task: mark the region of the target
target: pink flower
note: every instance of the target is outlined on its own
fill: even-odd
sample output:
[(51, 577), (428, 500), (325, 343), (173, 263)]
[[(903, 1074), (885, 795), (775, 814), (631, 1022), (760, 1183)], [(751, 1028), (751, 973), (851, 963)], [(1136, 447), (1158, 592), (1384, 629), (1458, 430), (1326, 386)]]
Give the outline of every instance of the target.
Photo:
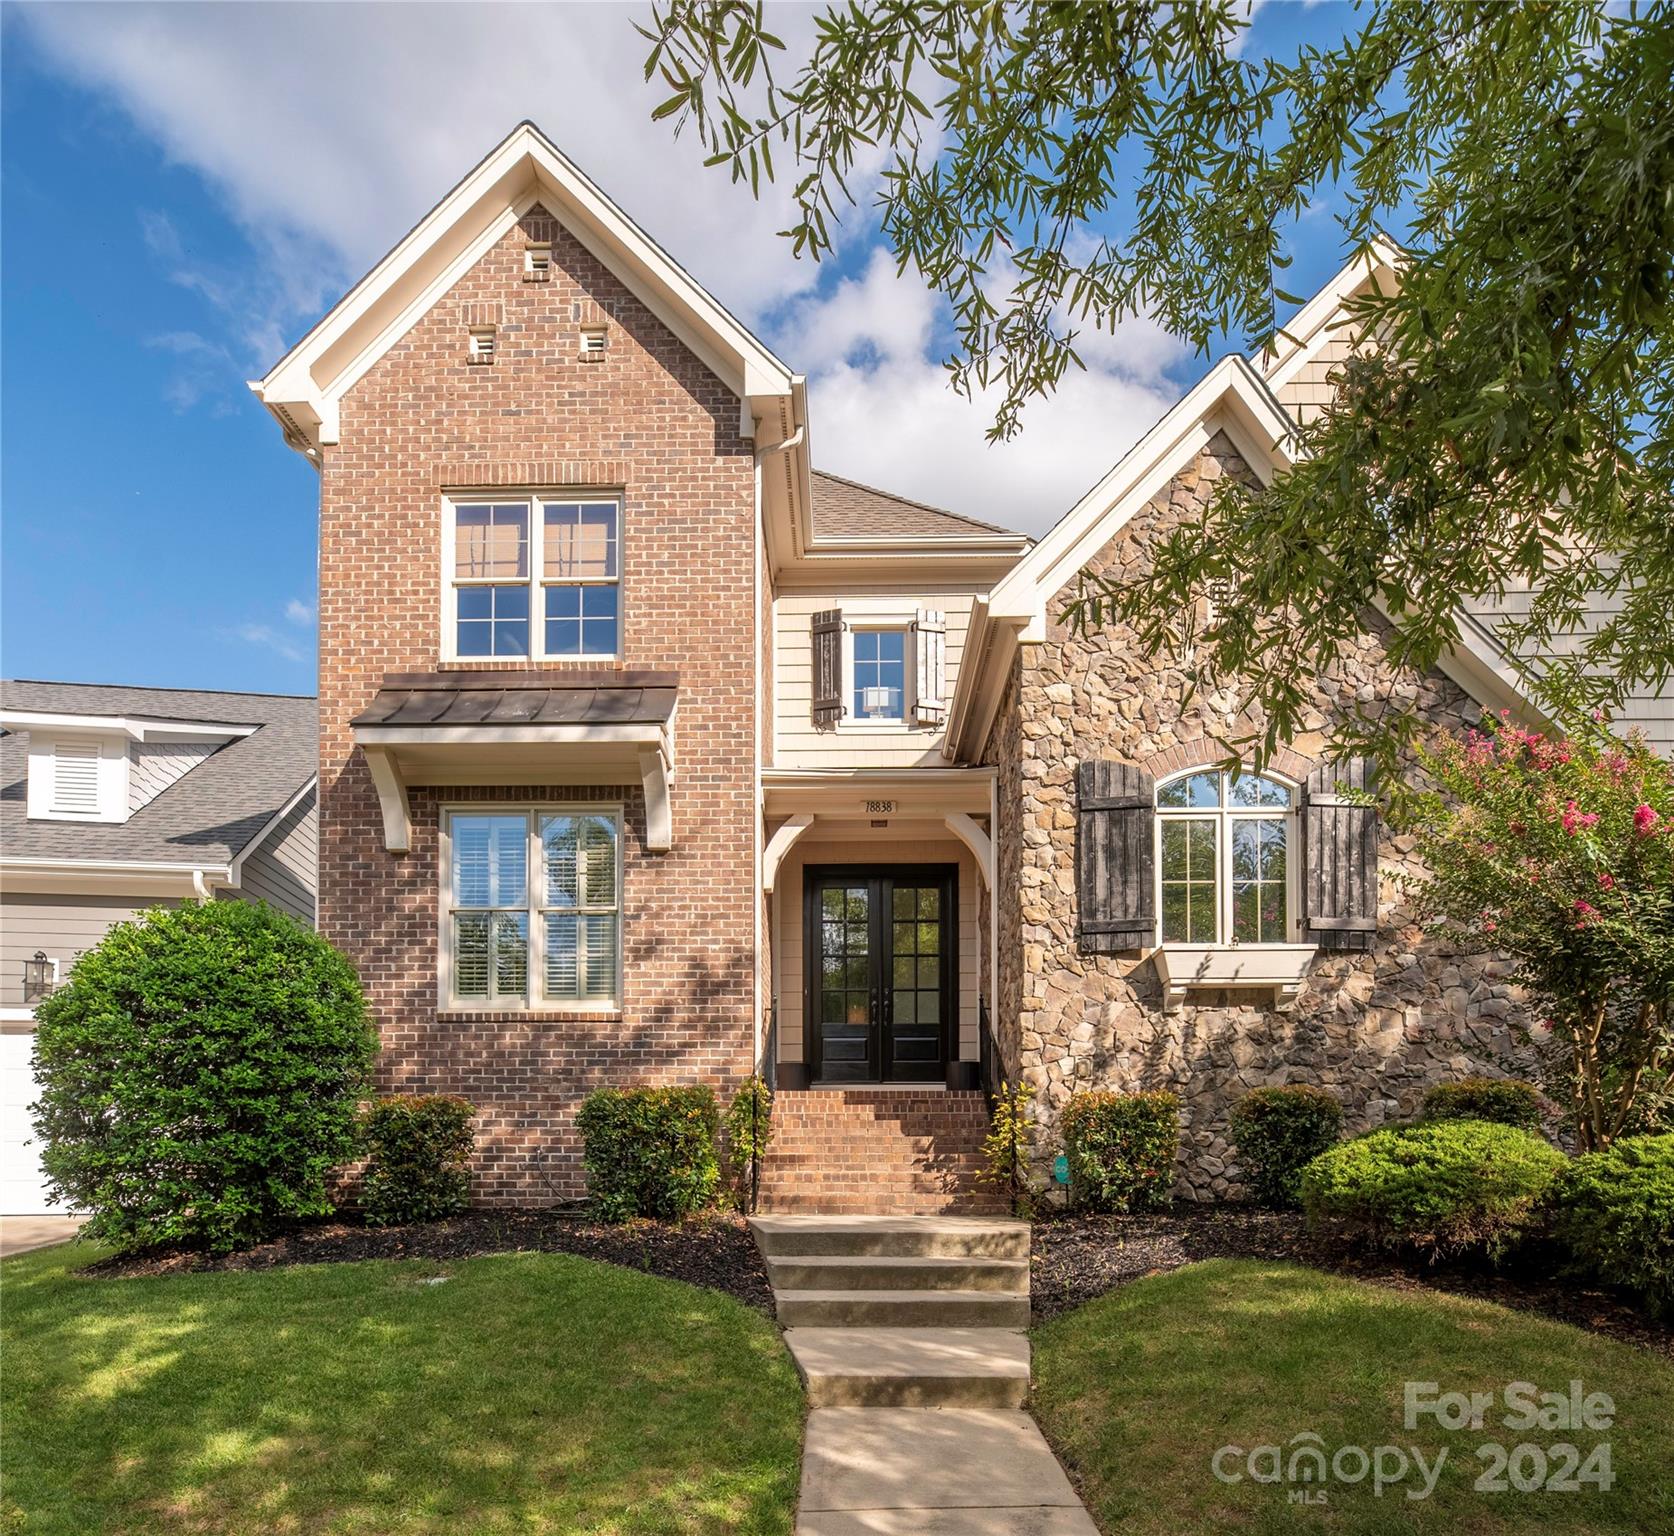
[(1482, 932), (1491, 934), (1497, 930), (1498, 925), (1495, 921), (1489, 920), (1481, 924)]
[(1579, 813), (1576, 801), (1572, 799), (1566, 802), (1564, 811), (1560, 819), (1563, 829), (1567, 835), (1575, 836), (1578, 830), (1590, 829), (1600, 820), (1596, 813)]
[(1653, 834), (1661, 819), (1657, 811), (1647, 803), (1641, 803), (1635, 808), (1633, 821), (1636, 834), (1642, 837), (1649, 836)]
[(1607, 890), (1613, 889), (1616, 883), (1613, 876), (1606, 872), (1599, 872), (1596, 877), (1597, 883), (1600, 889)]
[(1584, 900), (1577, 899), (1573, 904), (1573, 909), (1576, 914), (1576, 928), (1585, 928), (1591, 919), (1597, 915), (1598, 909)]

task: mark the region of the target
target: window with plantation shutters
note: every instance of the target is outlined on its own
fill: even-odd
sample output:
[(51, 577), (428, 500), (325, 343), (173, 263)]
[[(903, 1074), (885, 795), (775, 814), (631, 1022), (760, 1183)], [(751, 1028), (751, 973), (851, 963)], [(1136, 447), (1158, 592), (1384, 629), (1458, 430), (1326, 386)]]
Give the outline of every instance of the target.
[(448, 901), (443, 993), (446, 1006), (493, 1009), (615, 1007), (620, 995), (621, 822), (617, 811), (587, 807), (570, 809), (455, 811), (448, 813)]
[(1133, 765), (1109, 760), (1082, 761), (1077, 772), (1077, 867), (1078, 943), (1084, 953), (1106, 953), (1136, 948), (1153, 943), (1156, 924), (1154, 865), (1154, 782), (1151, 776)]
[(841, 610), (833, 609), (816, 612), (811, 621), (812, 671), (812, 718), (816, 727), (833, 728), (841, 721), (844, 711), (843, 644), (844, 627)]
[(1323, 949), (1365, 950), (1371, 947), (1377, 926), (1378, 860), (1378, 814), (1373, 804), (1357, 802), (1357, 795), (1373, 789), (1371, 766), (1361, 758), (1318, 767), (1308, 777), (1302, 798), (1303, 850), (1302, 897), (1304, 935)]

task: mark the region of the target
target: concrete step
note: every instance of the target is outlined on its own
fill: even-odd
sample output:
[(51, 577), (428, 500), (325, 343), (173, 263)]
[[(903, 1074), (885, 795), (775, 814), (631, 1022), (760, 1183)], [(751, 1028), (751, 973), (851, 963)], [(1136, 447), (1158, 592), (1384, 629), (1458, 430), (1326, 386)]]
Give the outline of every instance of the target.
[(794, 1327), (783, 1335), (803, 1380), (810, 1408), (853, 1406), (1017, 1408), (1023, 1404), (1029, 1384), (1029, 1346), (1024, 1334), (992, 1328), (906, 1328)]
[(1097, 1536), (1097, 1530), (1030, 1416), (1020, 1411), (954, 1409), (838, 1408), (812, 1411), (807, 1426), (796, 1536)]
[(776, 1292), (777, 1317), (782, 1327), (859, 1327), (864, 1328), (941, 1327), (986, 1327), (1021, 1330), (1029, 1327), (1030, 1307), (1028, 1295), (972, 1290), (781, 1290)]
[(749, 1224), (762, 1253), (769, 1259), (796, 1256), (988, 1257), (998, 1259), (1027, 1260), (1031, 1251), (1029, 1223), (1015, 1220), (957, 1216), (921, 1217), (854, 1215), (788, 1214), (755, 1217)]
[(812, 1255), (791, 1257), (770, 1257), (765, 1261), (769, 1282), (775, 1290), (890, 1290), (951, 1291), (964, 1290), (1028, 1294), (1029, 1264), (1024, 1260), (938, 1256), (852, 1256)]

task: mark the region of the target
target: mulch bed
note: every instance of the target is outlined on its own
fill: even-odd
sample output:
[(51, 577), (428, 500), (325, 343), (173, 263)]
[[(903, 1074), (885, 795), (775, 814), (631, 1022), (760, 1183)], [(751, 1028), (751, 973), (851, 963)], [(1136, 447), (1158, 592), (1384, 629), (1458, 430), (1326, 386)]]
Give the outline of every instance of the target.
[(1531, 1253), (1520, 1268), (1513, 1260), (1498, 1270), (1479, 1263), (1429, 1264), (1356, 1249), (1340, 1239), (1309, 1234), (1300, 1213), (1230, 1206), (1182, 1207), (1171, 1212), (1120, 1217), (1059, 1217), (1037, 1221), (1033, 1226), (1031, 1291), (1036, 1319), (1049, 1318), (1136, 1279), (1214, 1257), (1285, 1260), (1403, 1290), (1436, 1290), (1472, 1296), (1519, 1310), (1535, 1312), (1674, 1357), (1674, 1327), (1654, 1321), (1612, 1293), (1559, 1278), (1549, 1257)]
[(347, 1220), (306, 1227), (270, 1242), (218, 1258), (200, 1253), (168, 1250), (100, 1261), (82, 1272), (98, 1277), (135, 1277), (209, 1271), (248, 1271), (295, 1265), (382, 1259), (456, 1260), (509, 1252), (567, 1253), (719, 1290), (771, 1316), (771, 1294), (759, 1253), (741, 1217), (718, 1213), (682, 1223), (635, 1221), (618, 1225), (598, 1223), (574, 1212), (554, 1211), (480, 1211), (443, 1221), (374, 1229)]

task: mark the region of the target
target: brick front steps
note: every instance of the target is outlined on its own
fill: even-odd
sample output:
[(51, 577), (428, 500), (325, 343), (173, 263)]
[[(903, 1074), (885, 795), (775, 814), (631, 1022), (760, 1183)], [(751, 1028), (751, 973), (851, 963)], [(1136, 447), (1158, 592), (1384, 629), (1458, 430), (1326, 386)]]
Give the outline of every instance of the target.
[(762, 1167), (759, 1210), (774, 1213), (935, 1215), (997, 1213), (1004, 1209), (997, 1194), (977, 1182), (981, 1145), (989, 1124), (982, 1093), (903, 1088), (788, 1091), (775, 1095), (771, 1145)]

